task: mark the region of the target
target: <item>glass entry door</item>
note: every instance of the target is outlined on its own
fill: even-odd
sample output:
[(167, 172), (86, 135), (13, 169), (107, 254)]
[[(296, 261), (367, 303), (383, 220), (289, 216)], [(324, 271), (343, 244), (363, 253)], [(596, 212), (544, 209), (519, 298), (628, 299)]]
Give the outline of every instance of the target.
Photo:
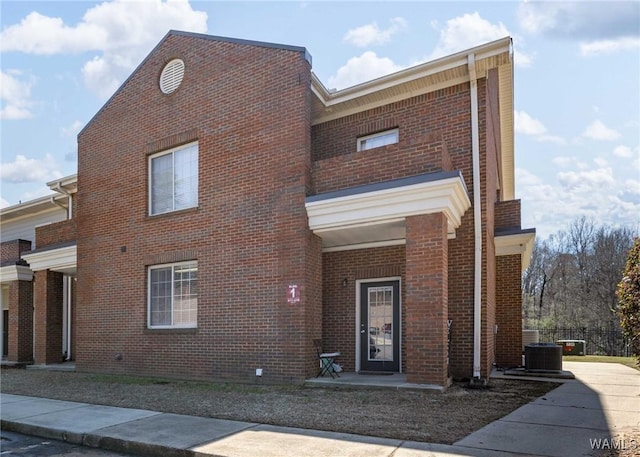
[(399, 329), (399, 281), (389, 281), (360, 283), (360, 349), (361, 371), (399, 371), (400, 340)]

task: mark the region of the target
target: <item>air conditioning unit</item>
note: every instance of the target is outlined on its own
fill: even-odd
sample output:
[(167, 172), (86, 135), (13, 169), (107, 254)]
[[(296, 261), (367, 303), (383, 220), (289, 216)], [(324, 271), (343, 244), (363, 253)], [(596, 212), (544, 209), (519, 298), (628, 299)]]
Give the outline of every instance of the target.
[(531, 343), (525, 347), (525, 368), (527, 371), (548, 372), (562, 372), (562, 364), (563, 346), (556, 345), (555, 343)]

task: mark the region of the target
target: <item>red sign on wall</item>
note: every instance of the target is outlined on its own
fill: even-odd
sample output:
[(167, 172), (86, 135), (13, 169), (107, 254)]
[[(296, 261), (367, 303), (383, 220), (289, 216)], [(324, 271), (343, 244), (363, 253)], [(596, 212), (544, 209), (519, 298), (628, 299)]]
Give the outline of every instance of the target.
[(300, 290), (298, 285), (289, 285), (287, 291), (287, 302), (290, 303), (296, 303), (300, 302)]

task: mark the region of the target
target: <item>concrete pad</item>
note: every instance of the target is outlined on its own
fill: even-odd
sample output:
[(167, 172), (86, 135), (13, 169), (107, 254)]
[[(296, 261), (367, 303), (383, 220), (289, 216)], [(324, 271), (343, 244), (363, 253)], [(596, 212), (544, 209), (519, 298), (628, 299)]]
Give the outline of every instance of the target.
[(33, 399), (35, 397), (30, 397), (18, 395), (2, 393), (0, 393), (0, 404), (4, 404), (22, 401), (25, 401)]
[(499, 420), (490, 424), (455, 443), (456, 446), (516, 453), (538, 455), (552, 457), (582, 457), (592, 452), (590, 439), (602, 438), (610, 435), (602, 431), (584, 428), (511, 422)]
[(257, 455), (264, 457), (279, 457), (287, 455), (304, 455), (308, 457), (322, 457), (339, 455), (343, 457), (389, 457), (399, 447), (402, 441), (389, 439), (339, 433), (261, 425), (230, 436), (221, 440), (205, 443), (192, 449), (193, 451), (204, 454), (221, 455), (228, 457), (253, 457)]
[(535, 404), (529, 404), (520, 408), (501, 419), (501, 421), (526, 423), (546, 425), (569, 426), (601, 430), (605, 431), (609, 430), (609, 423), (605, 414), (600, 413), (592, 409), (579, 408), (559, 407)]
[(640, 396), (640, 379), (638, 379), (638, 384), (615, 384), (611, 383), (607, 384), (591, 382), (587, 385), (579, 383), (569, 383), (564, 385), (564, 392), (569, 393), (578, 393), (588, 391), (601, 395), (622, 396)]
[(144, 418), (123, 424), (113, 426), (96, 431), (94, 435), (99, 438), (110, 438), (116, 440), (134, 440), (138, 443), (160, 446), (176, 449), (189, 449), (202, 443), (220, 439), (230, 435), (255, 426), (256, 424), (245, 422), (215, 419), (163, 413), (150, 417)]
[(513, 457), (514, 453), (491, 450), (477, 449), (473, 449), (451, 445), (436, 444), (416, 442), (409, 441), (403, 444), (393, 455), (393, 457), (467, 457), (471, 456), (476, 457)]
[(79, 403), (39, 398), (34, 398), (24, 397), (26, 400), (4, 403), (2, 405), (2, 411), (1, 415), (3, 420), (18, 420), (40, 415), (81, 408), (89, 406), (88, 404)]
[(554, 395), (552, 396), (548, 394), (533, 401), (532, 403), (546, 405), (562, 407), (562, 406), (575, 407), (599, 410), (612, 410), (621, 411), (640, 412), (640, 397), (605, 396), (601, 396), (597, 394), (584, 394), (564, 393), (561, 395)]
[(118, 424), (126, 423), (135, 420), (160, 414), (161, 413), (144, 410), (92, 405), (83, 405), (83, 406), (20, 419), (19, 422), (24, 425), (28, 425), (53, 430), (57, 430), (75, 434), (82, 434)]

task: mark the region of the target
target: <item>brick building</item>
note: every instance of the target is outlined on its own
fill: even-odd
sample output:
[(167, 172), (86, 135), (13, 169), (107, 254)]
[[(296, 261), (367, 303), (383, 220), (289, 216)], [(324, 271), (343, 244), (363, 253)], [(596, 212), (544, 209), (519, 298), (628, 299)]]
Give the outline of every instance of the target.
[[(520, 229), (520, 201), (514, 200), (513, 83), (511, 44), (509, 37), (340, 91), (328, 91), (311, 72), (311, 58), (304, 48), (170, 31), (79, 134), (77, 191), (72, 219), (62, 231), (53, 224), (35, 236), (50, 241), (21, 256), (35, 270), (35, 360), (51, 361), (49, 346), (57, 348), (64, 277), (74, 278), (66, 294), (72, 302), (73, 356), (78, 370), (218, 380), (252, 380), (260, 367), (267, 382), (299, 382), (315, 374), (317, 365), (313, 340), (321, 337), (325, 348), (342, 352), (340, 362), (348, 372), (405, 372), (408, 381), (446, 386), (451, 378), (487, 377), (493, 364), (514, 366), (521, 363), (521, 276), (535, 232)], [(49, 268), (50, 251), (72, 248), (75, 254), (73, 269)]]

